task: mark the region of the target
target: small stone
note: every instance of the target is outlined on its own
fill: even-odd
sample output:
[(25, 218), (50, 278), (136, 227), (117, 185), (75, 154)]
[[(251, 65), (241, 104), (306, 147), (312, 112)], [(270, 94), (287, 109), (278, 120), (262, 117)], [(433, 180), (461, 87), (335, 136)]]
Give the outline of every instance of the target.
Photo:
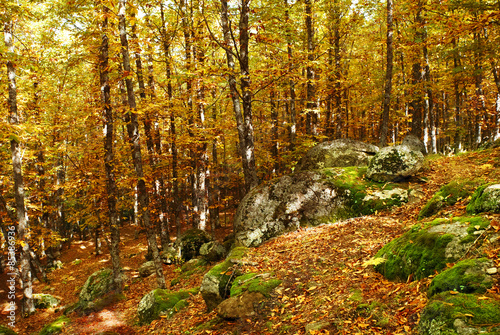
[(490, 275), (492, 275), (498, 273), (498, 269), (495, 267), (490, 268), (486, 269), (486, 273)]

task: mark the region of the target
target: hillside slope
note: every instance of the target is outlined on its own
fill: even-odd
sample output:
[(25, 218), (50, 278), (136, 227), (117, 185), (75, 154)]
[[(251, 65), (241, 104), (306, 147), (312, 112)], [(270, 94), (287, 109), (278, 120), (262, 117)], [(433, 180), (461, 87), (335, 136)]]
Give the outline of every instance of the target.
[[(199, 294), (188, 299), (190, 306), (170, 319), (163, 318), (141, 328), (137, 324), (136, 309), (141, 298), (156, 286), (154, 275), (142, 280), (138, 278), (137, 269), (143, 261), (147, 250), (145, 236), (135, 237), (136, 227), (126, 226), (123, 231), (122, 257), (128, 278), (124, 301), (117, 302), (100, 312), (82, 317), (71, 315), (72, 323), (63, 330), (64, 334), (304, 334), (307, 325), (321, 321), (324, 328), (311, 334), (409, 334), (418, 323), (420, 313), (427, 301), (426, 292), (430, 279), (400, 283), (390, 282), (374, 271), (369, 261), (382, 246), (417, 222), (418, 212), (429, 198), (443, 185), (457, 178), (480, 178), (486, 182), (500, 181), (500, 148), (451, 157), (428, 157), (424, 171), (410, 182), (410, 187), (416, 189), (419, 196), (411, 203), (391, 211), (302, 230), (278, 237), (257, 248), (251, 249), (245, 260), (243, 270), (272, 273), (283, 282), (266, 302), (260, 306), (258, 314), (251, 318), (229, 322), (218, 318), (215, 312), (207, 313), (204, 301)], [(79, 291), (88, 276), (96, 270), (110, 265), (109, 255), (92, 256), (93, 247), (90, 241), (76, 242), (62, 257), (64, 268), (50, 273), (50, 284), (37, 283), (34, 290), (38, 292), (50, 293), (62, 299), (64, 305), (75, 302)], [(42, 327), (62, 314), (61, 310), (45, 310), (17, 323), (20, 335), (37, 333)], [(468, 199), (461, 199), (453, 206), (447, 207), (440, 213), (441, 217), (459, 216), (464, 214)], [(181, 280), (172, 290), (199, 286), (203, 273), (199, 272)], [(176, 265), (164, 266), (168, 282), (177, 277), (179, 271)], [(490, 251), (489, 255), (500, 267), (500, 246)], [(500, 300), (500, 287), (497, 283), (489, 293)], [(500, 215), (489, 215), (494, 222), (499, 222)]]

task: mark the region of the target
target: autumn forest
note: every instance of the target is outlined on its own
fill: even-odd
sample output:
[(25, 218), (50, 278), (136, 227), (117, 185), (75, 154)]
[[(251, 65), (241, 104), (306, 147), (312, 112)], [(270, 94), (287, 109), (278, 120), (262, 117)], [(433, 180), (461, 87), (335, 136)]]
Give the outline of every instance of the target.
[[(157, 287), (166, 288), (159, 254), (185, 229), (195, 227), (213, 234), (218, 228), (231, 226), (236, 207), (245, 194), (260, 183), (292, 172), (299, 158), (310, 148), (324, 141), (347, 138), (383, 146), (399, 143), (409, 133), (421, 138), (429, 153), (457, 154), (500, 139), (500, 2), (488, 0), (301, 0), (187, 0), (153, 1), (18, 0), (0, 2), (0, 18), (3, 41), (0, 45), (1, 72), (0, 81), (0, 222), (5, 242), (9, 241), (9, 226), (16, 226), (16, 242), (21, 250), (18, 260), (23, 291), (22, 316), (34, 313), (30, 290), (34, 267), (44, 276), (38, 259), (56, 260), (60, 245), (76, 239), (108, 240), (113, 269), (120, 269), (120, 223), (126, 220), (134, 221), (144, 229), (156, 271)], [(113, 277), (119, 291), (121, 280), (117, 270)]]

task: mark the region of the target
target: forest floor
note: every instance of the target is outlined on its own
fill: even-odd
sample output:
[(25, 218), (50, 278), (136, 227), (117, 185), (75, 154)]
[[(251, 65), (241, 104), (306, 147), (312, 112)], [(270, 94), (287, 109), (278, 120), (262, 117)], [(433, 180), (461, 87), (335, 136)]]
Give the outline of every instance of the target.
[[(367, 263), (382, 246), (416, 223), (419, 210), (440, 187), (458, 176), (465, 178), (481, 177), (487, 182), (500, 180), (500, 148), (451, 157), (429, 157), (421, 174), (411, 181), (411, 187), (420, 190), (421, 197), (410, 204), (377, 214), (312, 228), (307, 228), (275, 238), (261, 246), (250, 250), (245, 259), (249, 261), (246, 270), (256, 272), (271, 272), (283, 282), (260, 307), (256, 316), (231, 322), (218, 318), (215, 312), (207, 313), (205, 304), (200, 294), (189, 298), (190, 306), (169, 319), (163, 317), (146, 326), (138, 326), (136, 310), (141, 298), (157, 286), (154, 275), (144, 279), (138, 277), (137, 268), (143, 263), (147, 247), (145, 235), (135, 236), (137, 227), (130, 225), (123, 226), (121, 251), (123, 266), (128, 277), (125, 295), (127, 299), (114, 304), (100, 312), (81, 317), (70, 315), (72, 323), (64, 328), (63, 334), (305, 334), (305, 325), (324, 320), (330, 327), (310, 334), (412, 334), (418, 323), (420, 314), (427, 301), (426, 293), (430, 278), (417, 281), (391, 282), (386, 280)], [(92, 240), (72, 243), (70, 250), (65, 250), (61, 258), (64, 267), (49, 274), (50, 283), (35, 283), (34, 292), (49, 293), (61, 299), (63, 306), (77, 301), (79, 292), (88, 276), (97, 270), (110, 266), (109, 255), (105, 253), (96, 257)], [(19, 334), (35, 334), (62, 314), (61, 309), (41, 310), (27, 319), (19, 319), (15, 326)], [(467, 199), (463, 199), (440, 214), (443, 218), (464, 215)], [(193, 275), (171, 289), (176, 290), (200, 286), (203, 273)], [(167, 284), (179, 275), (178, 265), (164, 265)], [(498, 281), (489, 293), (500, 297), (500, 286)], [(497, 228), (500, 228), (500, 215), (489, 215)], [(216, 233), (220, 239), (229, 232), (227, 227)], [(488, 254), (499, 255), (500, 248)], [(2, 314), (1, 324), (8, 323)], [(493, 260), (500, 266), (498, 257)]]

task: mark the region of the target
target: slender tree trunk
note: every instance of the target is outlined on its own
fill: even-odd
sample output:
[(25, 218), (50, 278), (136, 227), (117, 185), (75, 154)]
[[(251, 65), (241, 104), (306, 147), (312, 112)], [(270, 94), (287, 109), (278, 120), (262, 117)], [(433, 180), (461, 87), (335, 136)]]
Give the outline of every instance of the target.
[(278, 126), (279, 122), (278, 117), (278, 111), (276, 105), (276, 94), (274, 88), (271, 88), (270, 96), (271, 116), (272, 127), (271, 132), (271, 142), (272, 140), (271, 152), (273, 163), (271, 175), (274, 177), (278, 176), (280, 163), (279, 160), (279, 133)]
[[(11, 143), (11, 149), (13, 172), (14, 188), (14, 192), (17, 216), (17, 238), (21, 245), (20, 266), (20, 270), (23, 296), (21, 310), (22, 316), (26, 317), (35, 312), (32, 289), (32, 274), (30, 268), (30, 252), (28, 236), (29, 223), (25, 205), (25, 201), (24, 184), (22, 170), (22, 158), (20, 140), (17, 136), (12, 136)], [(15, 64), (9, 59), (7, 62), (9, 123), (15, 126), (20, 123), (17, 105), (17, 94)], [(7, 50), (14, 55), (13, 33), (14, 25), (13, 21), (7, 21), (4, 25), (4, 40)]]
[(102, 98), (105, 129), (104, 151), (105, 151), (104, 157), (106, 176), (106, 182), (108, 213), (110, 234), (111, 238), (110, 253), (112, 263), (114, 288), (117, 293), (121, 293), (123, 286), (121, 272), (120, 249), (119, 251), (120, 236), (118, 214), (116, 208), (117, 198), (118, 198), (114, 166), (115, 165), (114, 144), (114, 120), (110, 92), (109, 79), (108, 54), (109, 50), (108, 31), (108, 21), (109, 9), (104, 5), (103, 10), (102, 37), (100, 55), (100, 62), (99, 66), (100, 70), (101, 100)]
[(314, 50), (315, 52), (314, 35), (312, 4), (312, 0), (305, 0), (305, 20), (306, 32), (307, 54), (306, 79), (307, 79), (306, 98), (306, 134), (316, 136), (318, 135), (317, 126), (318, 118), (318, 114), (316, 98), (315, 71), (313, 64), (315, 57)]
[(131, 148), (133, 162), (137, 177), (137, 190), (139, 206), (139, 216), (146, 229), (148, 244), (153, 254), (153, 260), (155, 264), (157, 279), (157, 283), (160, 288), (166, 288), (165, 278), (164, 277), (162, 264), (156, 240), (156, 235), (150, 221), (149, 204), (149, 197), (144, 176), (138, 123), (137, 118), (136, 105), (132, 80), (130, 76), (131, 71), (126, 31), (125, 12), (125, 0), (119, 0), (119, 28), (124, 71), (127, 76), (125, 81), (126, 85), (129, 110), (126, 114), (127, 131)]
[[(235, 67), (233, 52), (231, 49), (231, 30), (229, 24), (227, 0), (221, 0), (221, 17), (227, 61), (229, 69), (228, 80), (238, 132), (239, 140), (239, 149), (242, 162), (245, 181), (245, 188), (247, 192), (252, 188), (258, 185), (258, 180), (256, 172), (254, 149), (254, 134), (251, 105), (252, 97), (250, 89), (250, 78), (248, 53), (249, 31), (248, 21), (249, 11), (249, 0), (241, 0), (240, 25), (239, 23), (240, 35), (239, 41), (240, 45), (239, 53), (240, 73), (240, 80), (241, 96), (238, 91), (236, 82)], [(242, 99), (243, 114), (239, 99), (240, 95)]]
[(495, 105), (494, 126), (492, 134), (492, 140), (495, 141), (499, 139), (500, 139), (500, 77), (497, 68), (496, 64), (492, 62), (491, 67), (492, 65), (492, 71), (494, 78), (495, 83), (497, 90)]
[(296, 112), (296, 103), (295, 82), (292, 75), (293, 67), (294, 67), (292, 49), (291, 25), (290, 21), (289, 12), (288, 0), (284, 0), (286, 10), (285, 11), (286, 36), (287, 42), (288, 71), (291, 77), (288, 82), (290, 98), (289, 105), (289, 114), (290, 118), (289, 133), (289, 151), (292, 152), (295, 150), (295, 145), (297, 129)]
[[(412, 68), (412, 86), (413, 90), (412, 95), (412, 99), (410, 103), (410, 111), (412, 115), (411, 128), (411, 133), (421, 139), (423, 134), (423, 104), (422, 100), (423, 96), (422, 87), (422, 76), (421, 55), (419, 50), (417, 48), (416, 54)], [(415, 41), (419, 42), (423, 41), (423, 35), (421, 27), (423, 21), (421, 16), (422, 6), (421, 2), (419, 2), (419, 6), (417, 10), (416, 21), (419, 26), (416, 28), (415, 37)]]
[(380, 147), (385, 147), (387, 144), (387, 140), (389, 121), (391, 102), (392, 83), (393, 71), (393, 0), (387, 0), (387, 37), (386, 46), (387, 50), (385, 86), (382, 116), (380, 130), (379, 143)]

